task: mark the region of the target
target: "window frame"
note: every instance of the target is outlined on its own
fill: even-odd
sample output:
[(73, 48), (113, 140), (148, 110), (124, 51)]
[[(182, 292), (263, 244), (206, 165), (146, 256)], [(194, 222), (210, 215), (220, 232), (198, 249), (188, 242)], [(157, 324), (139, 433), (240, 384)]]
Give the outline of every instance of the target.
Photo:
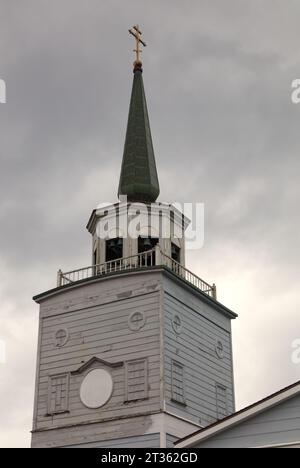
[[(148, 399), (149, 398), (148, 377), (148, 358), (139, 358), (141, 359), (136, 359), (128, 361), (125, 362), (125, 403), (134, 402)], [(129, 385), (128, 386), (129, 381), (129, 377), (130, 371), (129, 366), (139, 362), (144, 362), (144, 370), (145, 374), (144, 387), (144, 396), (140, 398), (130, 398)]]
[[(185, 377), (185, 366), (181, 363), (175, 360), (172, 360), (171, 369), (171, 401), (172, 401), (183, 406), (186, 406), (186, 398)], [(175, 378), (174, 373), (174, 369), (175, 367), (180, 368), (182, 371), (182, 389), (181, 387), (182, 393), (182, 400), (178, 398), (178, 395), (174, 392), (175, 388), (174, 381)]]
[[(70, 378), (70, 374), (69, 372), (65, 372), (63, 373), (50, 375), (48, 379), (48, 385), (47, 406), (47, 416), (69, 412), (69, 400)], [(64, 406), (57, 410), (53, 410), (51, 409), (52, 399), (52, 395), (53, 381), (58, 378), (62, 378), (65, 377), (66, 379), (65, 385), (66, 384), (65, 404)]]
[[(228, 387), (220, 383), (216, 382), (215, 386), (216, 390), (216, 413), (218, 421), (223, 419), (229, 415), (228, 402)], [(225, 395), (225, 414), (220, 415), (220, 411), (221, 409), (219, 404), (220, 400), (218, 397), (220, 394), (217, 389), (221, 389), (224, 393), (222, 394)]]

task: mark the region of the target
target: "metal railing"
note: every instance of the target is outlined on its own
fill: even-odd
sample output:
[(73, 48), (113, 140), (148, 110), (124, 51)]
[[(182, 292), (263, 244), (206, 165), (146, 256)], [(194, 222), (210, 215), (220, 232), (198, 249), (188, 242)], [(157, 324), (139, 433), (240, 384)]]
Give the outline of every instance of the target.
[(130, 257), (124, 257), (114, 260), (66, 272), (58, 271), (57, 278), (57, 285), (58, 287), (97, 276), (104, 276), (108, 274), (115, 273), (127, 270), (131, 270), (145, 268), (155, 266), (165, 266), (178, 276), (186, 281), (201, 291), (213, 298), (217, 300), (216, 288), (215, 284), (211, 285), (206, 282), (194, 274), (189, 270), (167, 255), (157, 246), (153, 249)]
[(179, 263), (161, 251), (160, 250), (161, 264), (167, 267), (183, 279), (198, 289), (207, 294), (215, 299), (217, 299), (216, 285), (214, 284), (211, 285), (196, 275)]

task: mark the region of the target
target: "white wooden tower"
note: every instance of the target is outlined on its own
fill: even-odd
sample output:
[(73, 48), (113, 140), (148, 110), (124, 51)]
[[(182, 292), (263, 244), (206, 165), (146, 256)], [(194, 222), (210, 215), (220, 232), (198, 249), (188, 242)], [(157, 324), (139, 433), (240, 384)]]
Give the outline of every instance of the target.
[[(185, 268), (184, 234), (188, 221), (179, 211), (166, 204), (158, 203), (159, 187), (142, 76), (142, 65), (139, 58), (141, 39), (139, 28), (135, 26), (131, 31), (137, 42), (137, 58), (134, 64), (134, 76), (119, 188), (119, 203), (92, 211), (87, 227), (92, 236), (92, 261), (90, 267), (63, 273), (59, 270), (57, 286), (34, 297), (40, 307), (38, 351), (32, 441), (32, 447), (171, 447), (174, 441), (235, 411), (231, 335), (231, 320), (237, 316), (216, 300), (216, 289)], [(137, 234), (133, 235), (128, 226), (139, 216)], [(101, 226), (106, 228), (106, 236), (101, 236)]]

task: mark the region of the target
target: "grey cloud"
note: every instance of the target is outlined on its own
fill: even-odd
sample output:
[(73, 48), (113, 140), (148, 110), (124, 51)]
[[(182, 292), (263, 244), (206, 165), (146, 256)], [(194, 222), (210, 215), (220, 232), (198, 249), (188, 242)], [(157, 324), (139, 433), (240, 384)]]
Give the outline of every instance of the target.
[(202, 277), (218, 282), (221, 299), (241, 315), (234, 327), (238, 404), (246, 404), (300, 377), (300, 369), (290, 363), (290, 343), (300, 327), (298, 309), (300, 305), (297, 283), (299, 276), (299, 127), (300, 107), (290, 102), (290, 81), (300, 76), (300, 60), (297, 52), (299, 3), (292, 0), (286, 2), (221, 0), (146, 2), (113, 0), (109, 2), (69, 0), (29, 0), (25, 2), (0, 0), (0, 75), (7, 83), (8, 103), (0, 106), (0, 223), (1, 300), (0, 337), (8, 340), (10, 358), (6, 366), (0, 365), (1, 395), (10, 394), (10, 404), (1, 409), (0, 444), (28, 444), (33, 394), (37, 307), (31, 301), (31, 295), (54, 286), (56, 270), (90, 264), (90, 239), (84, 228), (90, 212), (100, 201), (115, 201), (124, 140), (131, 84), (132, 43), (127, 34), (127, 28), (138, 20), (142, 24), (148, 46), (144, 51), (144, 78), (161, 187), (161, 199), (168, 201), (204, 201), (206, 206), (205, 243), (203, 250), (188, 255), (189, 266)]

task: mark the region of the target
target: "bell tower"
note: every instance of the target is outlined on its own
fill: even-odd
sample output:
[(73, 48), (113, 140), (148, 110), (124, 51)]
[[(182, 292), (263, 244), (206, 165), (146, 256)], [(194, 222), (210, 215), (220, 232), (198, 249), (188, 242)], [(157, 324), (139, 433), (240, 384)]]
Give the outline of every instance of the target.
[(133, 83), (118, 193), (119, 201), (111, 205), (94, 209), (86, 226), (92, 237), (92, 257), (90, 266), (67, 272), (58, 271), (56, 287), (33, 297), (40, 307), (38, 349), (32, 439), (32, 447), (145, 447), (150, 448), (171, 447), (174, 441), (235, 411), (231, 335), (231, 320), (237, 316), (217, 300), (216, 287), (206, 282), (186, 268), (184, 233), (190, 221), (181, 212), (170, 204), (158, 202), (159, 185), (143, 81), (140, 46), (145, 46), (139, 26), (135, 26), (129, 31), (136, 41)]

